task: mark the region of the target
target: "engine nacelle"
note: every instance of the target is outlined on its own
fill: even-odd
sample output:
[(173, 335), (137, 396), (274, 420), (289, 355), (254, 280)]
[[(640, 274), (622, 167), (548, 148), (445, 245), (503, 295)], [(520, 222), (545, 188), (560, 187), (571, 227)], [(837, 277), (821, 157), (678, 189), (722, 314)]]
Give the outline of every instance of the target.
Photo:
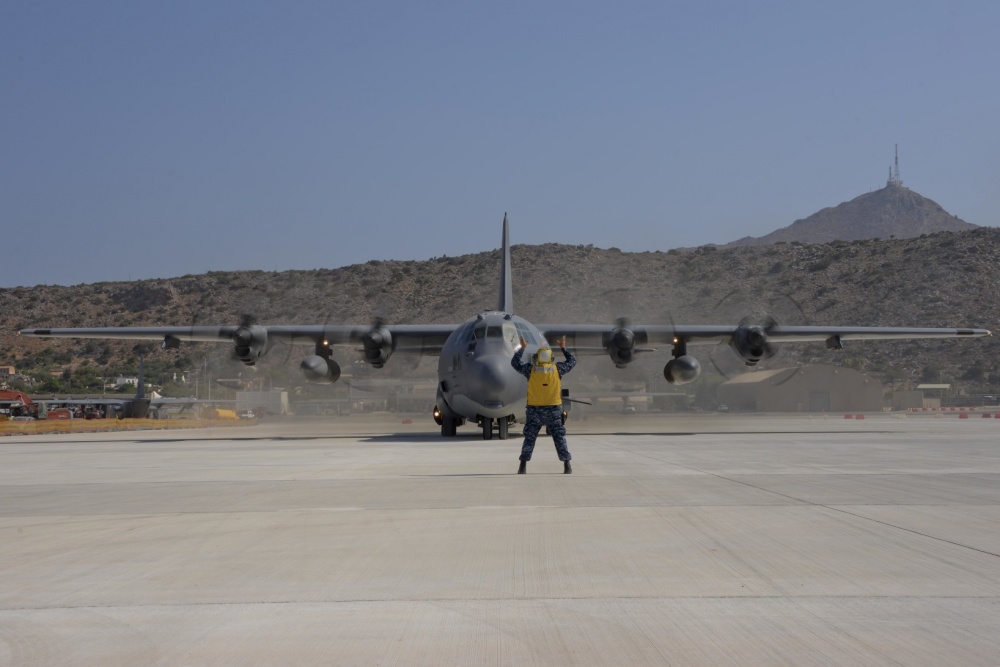
[(373, 328), (364, 334), (362, 341), (365, 361), (376, 368), (382, 368), (393, 352), (393, 343), (391, 333), (385, 328), (380, 326)]
[(634, 359), (635, 351), (635, 334), (631, 329), (624, 327), (617, 327), (608, 335), (606, 346), (609, 354), (612, 360), (618, 368), (623, 368)]
[(307, 382), (321, 384), (331, 384), (336, 382), (339, 378), (341, 374), (340, 366), (333, 360), (316, 355), (310, 355), (301, 362), (300, 368)]
[(700, 364), (696, 358), (690, 355), (683, 355), (667, 362), (664, 368), (664, 377), (670, 384), (679, 385), (689, 383), (697, 379), (700, 374)]
[(749, 366), (755, 366), (763, 357), (771, 355), (767, 332), (762, 326), (739, 326), (734, 333), (730, 345), (739, 357)]
[(267, 329), (261, 326), (253, 325), (242, 325), (234, 332), (232, 339), (235, 346), (235, 356), (245, 364), (251, 366), (255, 364), (258, 359), (267, 352)]

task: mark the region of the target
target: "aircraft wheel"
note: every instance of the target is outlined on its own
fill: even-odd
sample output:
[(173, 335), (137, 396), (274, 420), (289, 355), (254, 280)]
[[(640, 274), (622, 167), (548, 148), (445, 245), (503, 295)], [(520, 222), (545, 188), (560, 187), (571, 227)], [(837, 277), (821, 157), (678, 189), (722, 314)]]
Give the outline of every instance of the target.
[(441, 428), (441, 435), (444, 437), (452, 437), (456, 436), (457, 428), (457, 420), (451, 417), (443, 417)]
[(484, 418), (482, 422), (483, 436), (483, 440), (492, 440), (493, 418)]
[(498, 419), (498, 425), (499, 439), (504, 440), (508, 439), (508, 431), (509, 423), (508, 419), (506, 417)]

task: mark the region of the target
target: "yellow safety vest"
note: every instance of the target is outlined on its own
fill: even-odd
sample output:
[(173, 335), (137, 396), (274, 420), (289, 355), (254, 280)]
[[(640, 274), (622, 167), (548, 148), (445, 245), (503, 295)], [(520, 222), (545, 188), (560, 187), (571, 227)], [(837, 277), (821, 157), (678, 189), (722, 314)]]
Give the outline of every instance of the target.
[(561, 389), (561, 382), (557, 367), (552, 363), (546, 364), (533, 365), (528, 382), (527, 405), (532, 406), (553, 406), (562, 404)]

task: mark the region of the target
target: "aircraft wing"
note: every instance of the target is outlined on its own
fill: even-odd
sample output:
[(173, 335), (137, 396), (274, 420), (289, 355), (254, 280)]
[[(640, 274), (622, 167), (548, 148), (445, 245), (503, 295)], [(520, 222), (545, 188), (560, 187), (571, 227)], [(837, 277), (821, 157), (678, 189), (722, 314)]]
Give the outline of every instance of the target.
[(356, 345), (364, 342), (367, 336), (376, 330), (383, 330), (391, 336), (394, 353), (422, 353), (435, 354), (439, 353), (449, 335), (461, 325), (455, 324), (427, 325), (416, 324), (377, 324), (371, 325), (285, 325), (268, 327), (268, 336), (289, 342), (310, 344), (319, 341), (325, 341), (330, 345)]
[(270, 326), (247, 324), (243, 325), (213, 326), (115, 327), (79, 328), (47, 328), (25, 329), (18, 331), (21, 335), (46, 338), (85, 338), (159, 341), (169, 348), (180, 342), (236, 342), (239, 336), (247, 335), (270, 344), (278, 341), (288, 343), (311, 344), (325, 342), (329, 345), (356, 345), (364, 342), (366, 335), (376, 329), (389, 333), (394, 344), (394, 353), (438, 353), (449, 335), (458, 325), (448, 324), (436, 325), (386, 324), (364, 325), (282, 325)]
[(170, 339), (179, 341), (213, 343), (232, 340), (242, 328), (265, 331), (268, 340), (278, 340), (288, 343), (310, 344), (323, 339), (331, 345), (346, 345), (360, 343), (375, 326), (384, 329), (403, 347), (414, 347), (422, 345), (440, 348), (458, 324), (386, 324), (368, 325), (346, 324), (297, 324), (269, 326), (254, 324), (245, 325), (174, 327), (86, 327), (59, 329), (21, 329), (18, 333), (24, 336), (33, 336), (39, 338), (95, 338), (133, 340), (155, 340), (162, 341)]
[(126, 398), (107, 396), (99, 398), (61, 398), (57, 397), (47, 398), (39, 398), (35, 399), (34, 403), (55, 403), (61, 405), (86, 406), (103, 405), (110, 405), (114, 404), (118, 405), (131, 402), (132, 398)]
[[(395, 353), (439, 353), (446, 339), (459, 325), (376, 324), (372, 325), (262, 325), (57, 328), (26, 329), (19, 331), (20, 335), (48, 338), (88, 338), (162, 341), (166, 346), (181, 342), (232, 342), (243, 330), (262, 335), (268, 343), (278, 341), (289, 343), (314, 344), (324, 341), (330, 345), (355, 345), (363, 343), (367, 335), (379, 328), (391, 336)], [(742, 327), (738, 325), (556, 324), (543, 324), (538, 327), (551, 344), (565, 334), (569, 346), (584, 353), (591, 351), (604, 353), (615, 332), (625, 328), (632, 334), (636, 345), (657, 345), (674, 344), (678, 338), (689, 344), (713, 344), (730, 342)], [(922, 339), (989, 336), (991, 332), (985, 329), (967, 328), (854, 327), (816, 326), (775, 326), (764, 329), (769, 342), (840, 342), (850, 340)]]
[[(562, 336), (567, 336), (567, 345), (575, 352), (605, 354), (619, 332), (627, 332), (636, 346), (651, 345), (671, 345), (681, 342), (688, 344), (709, 344), (728, 343), (753, 328), (745, 325), (657, 325), (623, 323), (596, 325), (544, 324), (537, 325), (551, 345)], [(985, 329), (969, 328), (852, 327), (836, 326), (786, 326), (775, 325), (759, 327), (769, 343), (796, 342), (826, 342), (829, 347), (839, 348), (844, 340), (861, 340), (933, 339), (990, 336), (991, 332)]]
[[(849, 340), (891, 340), (914, 339), (933, 339), (963, 337), (978, 337), (991, 335), (990, 330), (969, 328), (919, 328), (897, 327), (860, 327), (776, 326), (766, 329), (768, 339), (777, 342), (811, 342), (828, 341), (832, 339)], [(678, 327), (677, 335), (689, 337), (691, 343), (725, 341), (732, 335), (734, 328), (728, 326), (728, 332), (716, 333), (705, 331), (703, 327)], [(691, 329), (691, 334), (686, 333), (684, 329)]]

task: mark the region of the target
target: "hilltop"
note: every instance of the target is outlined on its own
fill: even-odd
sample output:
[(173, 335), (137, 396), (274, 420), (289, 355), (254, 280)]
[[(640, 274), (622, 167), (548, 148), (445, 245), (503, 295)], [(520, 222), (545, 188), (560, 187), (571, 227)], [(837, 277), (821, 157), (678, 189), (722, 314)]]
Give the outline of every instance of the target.
[(724, 246), (767, 245), (780, 242), (826, 243), (839, 240), (844, 241), (873, 239), (912, 238), (925, 234), (967, 231), (978, 227), (949, 213), (934, 201), (892, 180), (884, 187), (833, 207), (825, 208), (807, 217), (761, 237), (745, 237)]
[[(925, 234), (915, 238), (805, 244), (797, 242), (726, 248), (707, 246), (690, 251), (627, 253), (618, 250), (556, 244), (512, 247), (515, 312), (535, 322), (609, 323), (620, 316), (651, 323), (732, 323), (749, 314), (771, 312), (783, 324), (890, 326), (971, 326), (997, 329), (1000, 313), (1000, 229), (978, 228), (966, 232)], [(238, 322), (241, 313), (251, 313), (260, 323), (358, 323), (380, 316), (391, 322), (458, 322), (496, 305), (500, 252), (496, 251), (419, 261), (376, 261), (335, 269), (275, 272), (256, 271), (218, 272), (169, 279), (0, 289), (0, 363), (28, 367), (44, 362), (50, 368), (89, 366), (100, 368), (133, 360), (130, 343), (93, 340), (46, 341), (16, 337), (15, 330), (26, 327), (208, 324)], [(968, 341), (857, 342), (833, 356), (819, 345), (785, 345), (790, 363), (818, 361), (850, 365), (887, 378), (915, 380), (942, 372), (943, 381), (1000, 385), (996, 367), (998, 349), (993, 339)], [(154, 351), (149, 358), (177, 368), (191, 367), (207, 353), (233, 377), (243, 367), (227, 358), (227, 345), (184, 345), (180, 351)], [(261, 364), (262, 370), (280, 367), (293, 374), (306, 348), (272, 351)], [(636, 363), (653, 377), (662, 369), (662, 352)], [(706, 364), (707, 349), (698, 347), (693, 350)]]

